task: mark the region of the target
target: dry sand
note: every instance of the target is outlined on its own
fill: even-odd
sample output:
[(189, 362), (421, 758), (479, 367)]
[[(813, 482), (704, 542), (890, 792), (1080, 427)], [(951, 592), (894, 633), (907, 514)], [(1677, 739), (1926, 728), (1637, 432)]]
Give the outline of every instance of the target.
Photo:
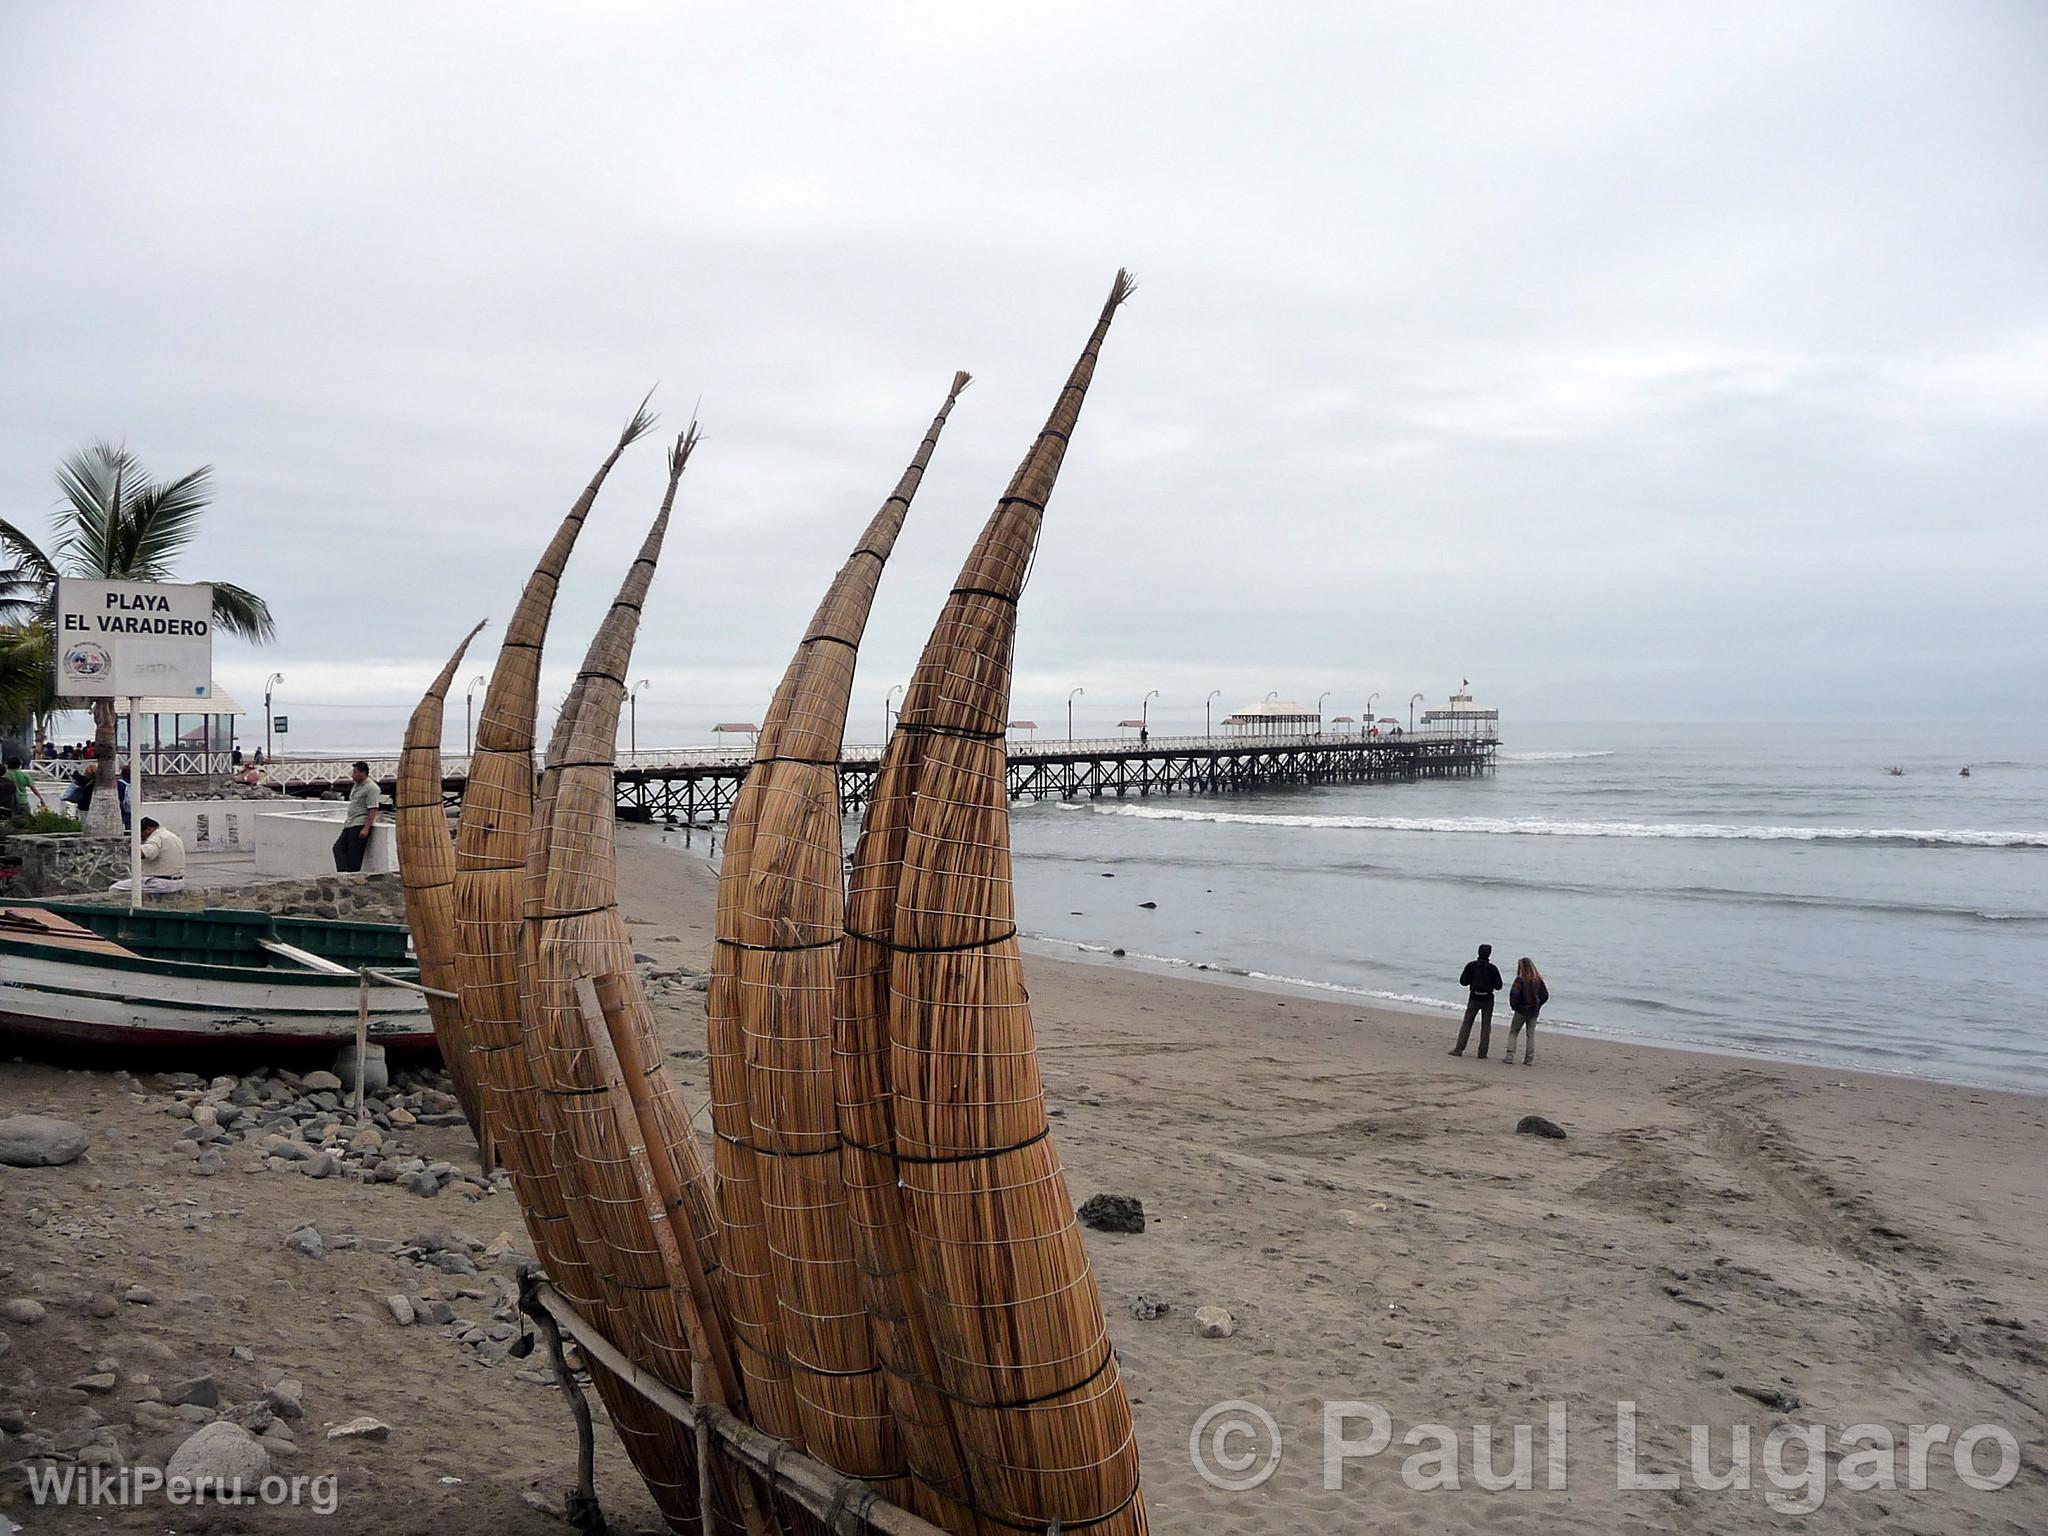
[[(1800, 1528), (1826, 1532), (2037, 1532), (2048, 1527), (2048, 1100), (1544, 1034), (1535, 1066), (1448, 1058), (1445, 1021), (1101, 966), (1033, 959), (1029, 971), (1057, 1137), (1077, 1201), (1104, 1190), (1139, 1196), (1150, 1220), (1144, 1234), (1088, 1236), (1136, 1412), (1155, 1530), (1721, 1532), (1779, 1528), (1764, 1443), (1775, 1425), (1825, 1426), (1830, 1487)], [(211, 1370), (238, 1401), (282, 1371), (306, 1381), (306, 1412), (287, 1474), (340, 1473), (340, 1512), (47, 1510), (0, 1504), (25, 1530), (566, 1530), (542, 1508), (573, 1476), (573, 1443), (561, 1399), (508, 1364), (486, 1369), (437, 1329), (394, 1326), (381, 1298), (430, 1288), (382, 1246), (434, 1225), (490, 1237), (519, 1225), (510, 1195), (424, 1201), (395, 1189), (242, 1170), (254, 1154), (238, 1147), (224, 1176), (191, 1178), (171, 1121), (100, 1073), (0, 1065), (0, 1114), (31, 1107), (82, 1121), (95, 1138), (88, 1159), (62, 1170), (0, 1170), (0, 1297), (38, 1297), (49, 1316), (28, 1329), (1, 1322), (0, 1401), (59, 1431), (87, 1409), (121, 1428), (128, 1454), (162, 1452), (176, 1437), (132, 1432), (138, 1386)], [(666, 848), (627, 846), (620, 873), (637, 946), (664, 965), (708, 963), (713, 883), (701, 860)], [(1189, 1435), (1210, 1405), (1235, 1398), (1270, 1413), (1285, 1447), (1268, 1481), (1233, 1493), (1197, 1475)], [(1962, 1487), (1946, 1447), (1932, 1452), (1925, 1491), (1906, 1488), (1908, 1425), (2002, 1425), (2020, 1446), (2016, 1477), (1998, 1492)], [(1325, 1487), (1324, 1410), (1344, 1400), (1383, 1405), (1395, 1442)], [(1896, 1490), (1839, 1487), (1841, 1430), (1868, 1422), (1899, 1437)], [(663, 994), (674, 1067), (692, 1103), (704, 1095), (702, 994)], [(1458, 1490), (1410, 1487), (1402, 1436), (1431, 1423), (1459, 1433)], [(1495, 1469), (1512, 1471), (1514, 1424), (1532, 1425), (1531, 1490), (1478, 1487), (1471, 1427), (1491, 1423)], [(1724, 1473), (1741, 1426), (1751, 1435), (1751, 1489), (1701, 1489), (1688, 1465), (1690, 1425), (1707, 1426), (1713, 1471)], [(602, 1431), (599, 1490), (615, 1521), (651, 1526), (651, 1507)], [(1617, 1487), (1617, 1403), (1636, 1403), (1639, 1468), (1681, 1476), (1677, 1490)], [(314, 1261), (286, 1251), (281, 1239), (304, 1219), (363, 1243)], [(330, 1445), (321, 1428), (365, 1412), (395, 1426), (384, 1444)], [(106, 1356), (124, 1372), (115, 1393), (89, 1399), (64, 1385)], [(88, 1298), (136, 1282), (158, 1298), (96, 1319)], [(1564, 1489), (1550, 1488), (1548, 1417), (1561, 1409), (1568, 1425)], [(1234, 1314), (1231, 1337), (1202, 1338), (1192, 1314), (1214, 1304)], [(417, 1135), (429, 1154), (474, 1158), (459, 1130)], [(1563, 1142), (1515, 1133), (1530, 1112), (1566, 1129)], [(1233, 1432), (1221, 1448), (1264, 1465), (1263, 1449)], [(1799, 1406), (1775, 1411), (1743, 1390), (1794, 1394)], [(1140, 1293), (1170, 1304), (1154, 1321), (1131, 1315)], [(1986, 1439), (1975, 1465), (1993, 1473), (2001, 1452)]]

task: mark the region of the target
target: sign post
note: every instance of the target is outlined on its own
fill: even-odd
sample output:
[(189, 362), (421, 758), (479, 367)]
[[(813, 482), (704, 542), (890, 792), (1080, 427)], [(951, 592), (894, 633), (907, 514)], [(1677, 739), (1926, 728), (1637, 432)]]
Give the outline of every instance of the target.
[(176, 584), (63, 578), (58, 581), (55, 634), (56, 695), (64, 699), (126, 699), (128, 708), (131, 910), (142, 905), (141, 851), (142, 787), (140, 724), (145, 698), (204, 699), (211, 697), (213, 592), (211, 584)]
[(131, 912), (139, 911), (142, 905), (143, 885), (141, 850), (142, 795), (141, 750), (140, 741), (141, 697), (131, 696), (129, 700), (128, 726), (130, 753), (129, 788), (129, 826), (130, 906)]

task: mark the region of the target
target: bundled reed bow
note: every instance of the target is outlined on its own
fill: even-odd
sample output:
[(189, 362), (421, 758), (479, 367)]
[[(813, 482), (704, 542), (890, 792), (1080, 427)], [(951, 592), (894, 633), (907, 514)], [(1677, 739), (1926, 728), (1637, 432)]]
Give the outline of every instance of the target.
[(456, 989), (454, 898), (455, 861), (443, 797), (443, 775), (440, 748), (446, 695), (469, 645), (485, 625), (481, 622), (464, 637), (411, 716), (403, 740), (396, 777), (395, 824), (404, 905), (423, 984), (428, 987), (427, 1006), (456, 1097), (479, 1142), (486, 1168), (492, 1163), (491, 1137), (484, 1121), (466, 1027), (458, 1001), (438, 994)]
[[(541, 654), (559, 581), (597, 495), (625, 449), (652, 430), (655, 421), (643, 401), (549, 543), (526, 585), (507, 629), (485, 698), (458, 823), (454, 901), (458, 940), (456, 971), (469, 1050), (485, 1121), (497, 1136), (538, 1256), (561, 1295), (633, 1358), (642, 1358), (640, 1333), (628, 1324), (628, 1303), (602, 1267), (605, 1250), (573, 1159), (562, 1149), (563, 1129), (551, 1116), (552, 1104), (538, 1090), (538, 1055), (521, 1024), (518, 963), (523, 921), (523, 888), (534, 803), (533, 753)], [(631, 1460), (674, 1530), (700, 1529), (694, 1445), (676, 1425), (600, 1368), (591, 1375)]]
[(899, 1503), (910, 1487), (873, 1341), (846, 1211), (832, 1066), (834, 976), (844, 913), (838, 772), (855, 660), (879, 580), (944, 426), (970, 376), (959, 372), (922, 442), (822, 600), (768, 709), (753, 766), (731, 815), (721, 874), (712, 982), (707, 1004), (722, 1243), (735, 1332), (754, 1421)]
[[(1062, 1170), (1051, 1143), (1014, 929), (1004, 745), (1017, 604), (1053, 487), (1111, 319), (1132, 288), (1122, 271), (1048, 421), (980, 534), (925, 649), (880, 771), (851, 879), (839, 991), (837, 1067), (847, 1176), (886, 1363), (901, 1382), (905, 1437), (944, 1522), (955, 1529), (1085, 1528), (1110, 1536), (1134, 1536), (1147, 1530), (1130, 1414)], [(944, 1484), (948, 1428), (969, 1475)]]

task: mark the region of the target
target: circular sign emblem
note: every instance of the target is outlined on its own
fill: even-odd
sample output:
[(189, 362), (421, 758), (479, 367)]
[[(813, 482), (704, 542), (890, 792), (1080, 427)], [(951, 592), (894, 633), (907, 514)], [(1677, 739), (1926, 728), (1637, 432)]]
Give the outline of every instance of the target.
[(96, 643), (88, 641), (71, 646), (63, 656), (65, 676), (86, 680), (97, 679), (106, 675), (111, 667), (111, 656), (105, 648)]

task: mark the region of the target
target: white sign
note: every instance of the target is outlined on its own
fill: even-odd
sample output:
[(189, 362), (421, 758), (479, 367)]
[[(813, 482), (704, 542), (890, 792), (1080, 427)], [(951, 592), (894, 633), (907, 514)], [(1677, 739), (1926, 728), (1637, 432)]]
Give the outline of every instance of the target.
[(64, 578), (58, 582), (56, 644), (56, 693), (61, 697), (161, 697), (205, 699), (211, 695), (213, 604), (212, 585), (106, 581)]

